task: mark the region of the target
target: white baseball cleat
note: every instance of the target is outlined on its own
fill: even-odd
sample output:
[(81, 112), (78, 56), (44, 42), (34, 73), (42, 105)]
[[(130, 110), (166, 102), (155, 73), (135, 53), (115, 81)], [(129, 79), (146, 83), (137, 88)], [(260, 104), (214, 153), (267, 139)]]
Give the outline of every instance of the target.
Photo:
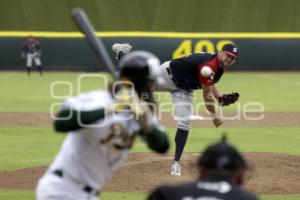
[(129, 53), (132, 48), (132, 46), (128, 43), (119, 44), (121, 43), (116, 43), (112, 45), (112, 50), (117, 54), (122, 51), (125, 55), (126, 54)]
[(181, 176), (181, 166), (179, 162), (180, 161), (173, 161), (172, 165), (171, 166), (171, 173), (170, 174), (174, 176)]

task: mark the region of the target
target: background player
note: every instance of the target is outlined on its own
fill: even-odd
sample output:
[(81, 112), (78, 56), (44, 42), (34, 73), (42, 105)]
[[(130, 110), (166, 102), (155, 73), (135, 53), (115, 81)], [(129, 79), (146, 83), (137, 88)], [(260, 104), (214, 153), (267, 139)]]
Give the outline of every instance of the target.
[(213, 200), (255, 200), (258, 198), (253, 194), (249, 193), (241, 188), (248, 168), (247, 163), (243, 156), (239, 153), (237, 149), (228, 143), (227, 143), (225, 137), (221, 142), (208, 146), (203, 153), (198, 159), (197, 164), (197, 169), (199, 176), (197, 181), (174, 186), (162, 186), (153, 191), (148, 198), (148, 200), (198, 200), (202, 199)]
[[(151, 86), (156, 76), (152, 72), (151, 68), (160, 63), (157, 57), (152, 54), (142, 51), (136, 51), (127, 55), (120, 60), (121, 79), (126, 81), (113, 83), (110, 91), (105, 91), (99, 90), (86, 93), (66, 100), (63, 104), (62, 109), (54, 123), (55, 130), (64, 132), (69, 131), (60, 151), (44, 176), (40, 179), (37, 187), (36, 196), (38, 200), (67, 199), (78, 200), (97, 199), (97, 195), (103, 186), (112, 176), (115, 170), (117, 169), (124, 163), (128, 156), (129, 150), (132, 145), (136, 135), (141, 136), (152, 150), (161, 153), (165, 153), (169, 147), (169, 142), (166, 133), (161, 127), (154, 112), (149, 105), (155, 105), (152, 94)], [(148, 98), (141, 100), (140, 98), (145, 95)]]
[(26, 58), (26, 60), (27, 74), (30, 75), (31, 71), (32, 64), (34, 61), (34, 63), (37, 67), (41, 76), (42, 76), (42, 70), (41, 55), (42, 51), (41, 53), (40, 43), (39, 40), (33, 37), (34, 36), (30, 36), (26, 39), (25, 40), (23, 44), (22, 57), (22, 58)]
[[(171, 92), (172, 100), (175, 110), (175, 118), (177, 122), (177, 130), (175, 138), (175, 151), (174, 160), (171, 166), (171, 175), (181, 176), (181, 170), (180, 159), (186, 143), (190, 127), (193, 104), (193, 91), (197, 89), (202, 89), (205, 105), (211, 116), (213, 124), (218, 127), (224, 123), (218, 114), (215, 106), (214, 97), (218, 101), (221, 106), (226, 106), (237, 101), (239, 97), (239, 93), (221, 94), (217, 89), (216, 84), (220, 79), (225, 71), (238, 59), (238, 48), (233, 44), (225, 44), (219, 53), (196, 53), (189, 55), (163, 63), (157, 70), (158, 76), (156, 80), (156, 89)], [(114, 44), (113, 49), (117, 54), (117, 58), (127, 53), (130, 49), (127, 44)]]

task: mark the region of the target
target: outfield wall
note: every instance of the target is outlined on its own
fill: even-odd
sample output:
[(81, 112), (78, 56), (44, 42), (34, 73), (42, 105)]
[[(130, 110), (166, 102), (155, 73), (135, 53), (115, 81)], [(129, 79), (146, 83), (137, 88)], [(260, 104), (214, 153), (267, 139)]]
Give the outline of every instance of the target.
[[(287, 33), (264, 33), (258, 34), (248, 33), (197, 33), (199, 34), (175, 33), (129, 32), (105, 32), (96, 34), (102, 37), (112, 59), (114, 59), (114, 55), (111, 49), (111, 45), (116, 42), (122, 43), (127, 42), (132, 44), (134, 50), (146, 50), (154, 53), (163, 61), (182, 56), (195, 52), (207, 51), (212, 52), (217, 51), (226, 43), (232, 42), (237, 44), (240, 51), (239, 60), (231, 70), (245, 71), (266, 70), (300, 70), (298, 59), (298, 52), (300, 52), (300, 33), (289, 34)], [(99, 62), (87, 45), (81, 34), (77, 33), (40, 33), (32, 33), (40, 38), (42, 49), (42, 62), (46, 70), (67, 70), (90, 71), (106, 71), (105, 67), (101, 61)], [(6, 33), (2, 32), (0, 35), (0, 50), (1, 54), (0, 65), (0, 70), (24, 70), (25, 66), (25, 60), (21, 59), (22, 44), (24, 37), (27, 33)]]
[(84, 0), (0, 0), (0, 30), (29, 31), (75, 31), (77, 30), (72, 21), (70, 15), (71, 9), (75, 7), (81, 7), (85, 9), (88, 15), (98, 31), (154, 31), (197, 32), (300, 32), (300, 0)]

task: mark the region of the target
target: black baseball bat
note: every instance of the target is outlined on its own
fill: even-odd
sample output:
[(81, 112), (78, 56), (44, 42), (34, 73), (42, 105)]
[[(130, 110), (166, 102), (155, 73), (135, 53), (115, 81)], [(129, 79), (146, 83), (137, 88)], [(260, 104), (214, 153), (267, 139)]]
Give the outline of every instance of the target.
[(80, 8), (76, 8), (72, 10), (72, 17), (80, 31), (85, 35), (85, 38), (89, 45), (91, 49), (92, 49), (96, 56), (98, 58), (102, 61), (104, 61), (104, 63), (108, 68), (114, 78), (117, 79), (118, 77), (118, 72), (115, 68), (115, 66), (110, 58), (105, 46), (101, 38), (96, 36), (94, 32), (95, 32), (95, 30), (84, 10)]

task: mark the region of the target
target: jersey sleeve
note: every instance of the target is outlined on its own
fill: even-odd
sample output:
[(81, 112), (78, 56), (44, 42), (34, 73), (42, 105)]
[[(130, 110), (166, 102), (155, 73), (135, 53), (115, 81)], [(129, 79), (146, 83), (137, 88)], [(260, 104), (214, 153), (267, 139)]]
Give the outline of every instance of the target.
[(37, 38), (35, 41), (36, 49), (39, 50), (40, 50), (40, 42)]
[[(202, 85), (206, 85), (210, 86), (214, 84), (214, 77), (217, 72), (218, 68), (218, 57), (215, 57), (215, 58), (209, 61), (199, 65), (198, 68), (198, 73), (199, 81), (201, 84)], [(204, 77), (201, 72), (201, 71), (203, 67), (209, 67), (212, 71), (211, 75), (207, 77)]]
[(26, 39), (23, 43), (23, 51), (27, 52), (28, 50), (28, 40)]
[(54, 121), (54, 127), (57, 132), (64, 132), (75, 131), (81, 129), (84, 125), (91, 124), (95, 122), (104, 118), (105, 116), (105, 110), (106, 109), (102, 108), (100, 109), (89, 111), (78, 111), (70, 109), (64, 109), (60, 111), (57, 115), (56, 119)]
[[(112, 104), (111, 100), (106, 92), (94, 91), (96, 92), (85, 93), (81, 95), (69, 98), (62, 102), (60, 111), (58, 113), (58, 118), (54, 122), (54, 127), (56, 128), (58, 127), (61, 132), (71, 131), (75, 132), (76, 131), (91, 131), (91, 129), (100, 128), (100, 131), (106, 130), (106, 124), (99, 124), (97, 123), (105, 119), (106, 119), (105, 109), (109, 108)], [(80, 128), (84, 127), (84, 129)]]
[(169, 143), (169, 139), (165, 128), (161, 126), (155, 114), (153, 114), (152, 117), (152, 124), (153, 128), (151, 132), (145, 133), (141, 130), (140, 129), (139, 134), (144, 140), (147, 144), (150, 149), (158, 153), (166, 153), (169, 149), (170, 144)]

